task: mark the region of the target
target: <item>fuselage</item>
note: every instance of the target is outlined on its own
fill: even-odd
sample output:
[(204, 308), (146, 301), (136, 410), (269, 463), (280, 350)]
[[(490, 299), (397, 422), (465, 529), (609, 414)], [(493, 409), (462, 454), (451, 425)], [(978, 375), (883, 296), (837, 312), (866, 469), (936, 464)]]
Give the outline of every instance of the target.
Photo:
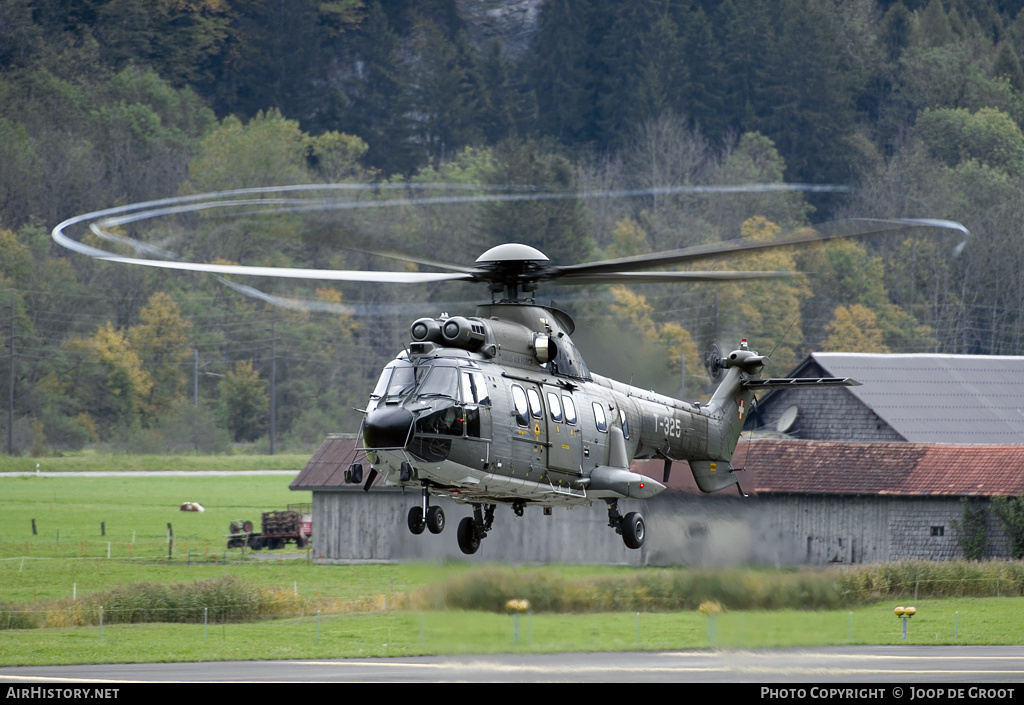
[[(665, 489), (657, 480), (627, 473), (631, 460), (644, 458), (683, 459), (698, 463), (728, 462), (735, 444), (733, 424), (721, 422), (729, 412), (742, 421), (742, 390), (702, 407), (592, 374), (569, 337), (573, 323), (565, 314), (545, 307), (517, 304), (482, 305), (474, 318), (421, 319), (412, 325), (413, 343), (385, 368), (368, 404), (362, 432), (368, 460), (389, 484), (417, 486), (427, 483), (434, 494), (446, 494), (462, 502), (527, 503), (543, 506), (569, 506), (610, 498), (645, 498)], [(619, 482), (599, 481), (611, 471)]]

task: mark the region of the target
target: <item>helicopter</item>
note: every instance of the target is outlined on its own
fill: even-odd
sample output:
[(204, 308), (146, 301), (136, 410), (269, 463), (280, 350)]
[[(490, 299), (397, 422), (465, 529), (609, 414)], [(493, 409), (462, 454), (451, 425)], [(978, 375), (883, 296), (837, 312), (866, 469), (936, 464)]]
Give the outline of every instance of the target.
[[(84, 245), (63, 233), (71, 224), (106, 217), (92, 232), (149, 254), (169, 254), (104, 230), (103, 224), (144, 218), (122, 214), (141, 206), (167, 207), (168, 202), (153, 202), (77, 216), (55, 227), (52, 238), (66, 247), (105, 261), (201, 272), (395, 284), (465, 281), (487, 284), (492, 301), (478, 305), (474, 316), (420, 317), (409, 326), (410, 342), (384, 367), (364, 409), (359, 435), (369, 470), (353, 461), (344, 472), (345, 482), (369, 489), (379, 475), (387, 485), (420, 490), (420, 502), (410, 507), (405, 523), (413, 534), (442, 534), (446, 525), (444, 510), (430, 499), (441, 496), (472, 507), (472, 516), (461, 519), (456, 532), (460, 551), (474, 555), (493, 527), (497, 506), (508, 506), (520, 518), (528, 507), (569, 508), (605, 502), (609, 524), (630, 550), (643, 547), (647, 533), (641, 512), (620, 513), (619, 500), (645, 500), (665, 490), (673, 461), (687, 461), (699, 490), (710, 494), (738, 483), (731, 459), (757, 391), (788, 388), (858, 385), (850, 378), (761, 378), (770, 357), (751, 350), (745, 339), (725, 355), (714, 345), (703, 361), (717, 388), (706, 403), (687, 402), (592, 373), (571, 338), (576, 325), (568, 313), (536, 302), (540, 284), (562, 285), (743, 280), (794, 276), (794, 272), (651, 270), (734, 254), (849, 237), (863, 237), (922, 228), (939, 228), (970, 234), (959, 222), (920, 219), (851, 219), (800, 230), (772, 241), (730, 240), (663, 252), (571, 265), (554, 265), (540, 250), (522, 243), (506, 243), (490, 248), (470, 266), (363, 248), (359, 250), (441, 270), (437, 272), (297, 269), (128, 257)], [(633, 459), (661, 459), (664, 463), (662, 482), (629, 469)]]

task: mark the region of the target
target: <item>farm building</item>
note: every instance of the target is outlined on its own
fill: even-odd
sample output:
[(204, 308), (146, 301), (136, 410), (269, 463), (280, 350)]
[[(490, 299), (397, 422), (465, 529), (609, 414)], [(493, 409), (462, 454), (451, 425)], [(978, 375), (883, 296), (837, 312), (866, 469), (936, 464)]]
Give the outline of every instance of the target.
[(824, 388), (819, 390), (775, 390), (763, 396), (749, 415), (744, 429), (778, 431), (803, 440), (969, 444), (1024, 444), (1024, 357), (920, 354), (812, 353), (787, 377), (849, 377), (861, 382), (861, 386)]
[[(712, 496), (698, 493), (687, 464), (675, 462), (667, 491), (649, 500), (623, 504), (644, 514), (649, 528), (645, 546), (630, 551), (609, 527), (603, 502), (575, 510), (556, 509), (549, 516), (534, 507), (518, 518), (505, 508), (498, 509), (494, 528), (472, 560), (523, 563), (569, 562), (644, 565), (736, 565), (754, 563), (785, 566), (875, 562), (915, 558), (942, 560), (962, 557), (952, 524), (962, 516), (960, 498), (967, 495), (986, 503), (993, 496), (1016, 496), (1024, 492), (1024, 446), (976, 446), (897, 443), (815, 442), (785, 440), (759, 440), (740, 444), (734, 459), (746, 497), (733, 488)], [(319, 563), (424, 559), (463, 558), (451, 529), (438, 536), (409, 534), (405, 512), (419, 500), (419, 493), (374, 485), (367, 493), (361, 487), (343, 484), (343, 471), (358, 453), (354, 436), (330, 436), (292, 483), (291, 489), (313, 491), (314, 557)], [(988, 522), (989, 557), (1007, 557), (1007, 541), (990, 515)], [(444, 506), (450, 528), (471, 509), (445, 500), (431, 500)], [(662, 463), (635, 462), (632, 469), (661, 479)]]

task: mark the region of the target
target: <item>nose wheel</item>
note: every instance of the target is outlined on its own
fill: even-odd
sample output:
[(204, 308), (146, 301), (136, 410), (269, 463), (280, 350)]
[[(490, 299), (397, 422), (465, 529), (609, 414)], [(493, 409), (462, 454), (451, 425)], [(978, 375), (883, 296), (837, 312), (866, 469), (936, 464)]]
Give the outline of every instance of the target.
[(422, 491), (422, 505), (411, 507), (407, 516), (407, 522), (410, 532), (415, 535), (423, 534), (424, 529), (428, 529), (432, 534), (438, 534), (442, 532), (445, 526), (445, 516), (443, 510), (440, 506), (429, 506), (429, 491), (425, 482)]

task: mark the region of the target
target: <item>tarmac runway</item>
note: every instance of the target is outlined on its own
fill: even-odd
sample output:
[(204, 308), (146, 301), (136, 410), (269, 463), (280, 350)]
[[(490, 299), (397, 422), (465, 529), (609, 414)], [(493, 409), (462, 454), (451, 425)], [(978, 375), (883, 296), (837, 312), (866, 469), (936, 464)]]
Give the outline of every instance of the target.
[(923, 690), (914, 698), (914, 684), (963, 684), (965, 698), (1008, 701), (1024, 697), (1024, 646), (861, 646), (829, 648), (743, 651), (622, 652), (437, 656), (353, 659), (0, 667), (0, 693), (25, 682), (63, 688), (70, 684), (196, 683), (451, 682), (507, 682), (648, 683), (669, 682), (761, 684), (785, 690), (798, 684), (872, 684), (876, 690), (838, 697), (927, 700)]

